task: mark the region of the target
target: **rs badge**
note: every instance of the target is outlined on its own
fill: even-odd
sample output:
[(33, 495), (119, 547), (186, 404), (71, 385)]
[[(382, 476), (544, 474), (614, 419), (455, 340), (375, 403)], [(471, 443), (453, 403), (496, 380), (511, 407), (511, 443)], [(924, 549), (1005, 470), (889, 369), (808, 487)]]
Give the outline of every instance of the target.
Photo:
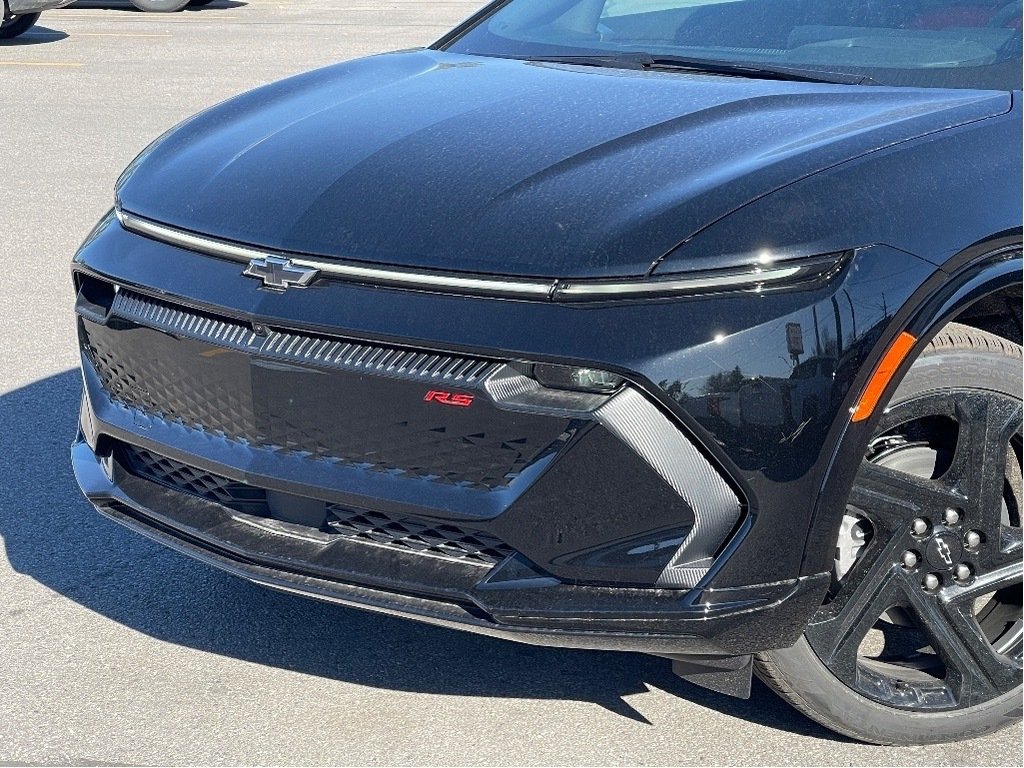
[(475, 399), (473, 395), (455, 393), (437, 390), (432, 390), (427, 393), (424, 398), (424, 402), (431, 402), (458, 407), (470, 407)]

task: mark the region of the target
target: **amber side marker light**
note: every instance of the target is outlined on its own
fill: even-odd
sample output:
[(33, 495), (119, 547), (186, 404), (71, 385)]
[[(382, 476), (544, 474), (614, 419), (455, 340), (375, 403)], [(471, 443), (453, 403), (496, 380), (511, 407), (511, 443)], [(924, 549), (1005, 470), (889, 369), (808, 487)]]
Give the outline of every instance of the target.
[(918, 339), (904, 330), (894, 341), (878, 365), (870, 379), (858, 404), (853, 410), (852, 422), (860, 422), (871, 416), (886, 388), (902, 362)]

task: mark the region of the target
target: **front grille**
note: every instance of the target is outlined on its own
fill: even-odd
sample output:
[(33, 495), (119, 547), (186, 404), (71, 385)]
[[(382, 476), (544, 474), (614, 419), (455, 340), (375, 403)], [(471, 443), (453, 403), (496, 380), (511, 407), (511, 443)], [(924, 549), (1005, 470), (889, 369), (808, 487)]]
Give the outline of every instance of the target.
[(110, 311), (117, 316), (144, 325), (230, 348), (267, 357), (312, 364), (322, 367), (463, 387), (473, 385), (486, 378), (501, 366), (499, 362), (448, 354), (432, 353), (394, 346), (388, 346), (268, 328), (262, 336), (238, 321), (178, 306), (126, 290), (119, 290)]
[(112, 401), (155, 417), (263, 449), (395, 475), (484, 491), (505, 489), (529, 465), (564, 446), (576, 426), (550, 417), (509, 416), (482, 402), (461, 414), (450, 408), (423, 405), (424, 393), (434, 387), (472, 389), (502, 366), (499, 362), (273, 329), (261, 335), (237, 320), (206, 314), (123, 290), (117, 293), (106, 324), (83, 321), (83, 350)]
[[(377, 512), (352, 509), (338, 504), (324, 502), (325, 520), (318, 530), (348, 540), (465, 564), (493, 566), (516, 552), (497, 537), (479, 530), (411, 517), (393, 517)], [(265, 490), (229, 479), (191, 466), (142, 448), (120, 443), (115, 450), (117, 461), (131, 474), (183, 493), (203, 498), (243, 513), (259, 517), (273, 517), (273, 512)]]
[(249, 514), (266, 517), (269, 513), (265, 491), (188, 465), (139, 447), (122, 444), (117, 447), (115, 454), (119, 463), (134, 475), (187, 494), (197, 496)]
[(338, 534), (354, 540), (374, 543), (392, 548), (453, 560), (489, 565), (495, 564), (514, 554), (513, 550), (496, 537), (482, 532), (461, 528), (450, 524), (429, 523), (411, 518), (392, 519), (380, 513), (351, 510), (340, 505), (328, 505), (327, 527)]

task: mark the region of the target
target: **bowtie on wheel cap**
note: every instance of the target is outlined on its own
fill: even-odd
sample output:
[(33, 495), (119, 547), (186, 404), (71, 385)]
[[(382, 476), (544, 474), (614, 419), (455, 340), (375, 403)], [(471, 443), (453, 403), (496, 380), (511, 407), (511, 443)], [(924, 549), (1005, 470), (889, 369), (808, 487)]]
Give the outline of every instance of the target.
[(931, 537), (924, 549), (926, 560), (932, 569), (942, 571), (951, 571), (959, 563), (963, 553), (963, 549), (959, 537), (951, 532), (945, 531), (936, 534)]

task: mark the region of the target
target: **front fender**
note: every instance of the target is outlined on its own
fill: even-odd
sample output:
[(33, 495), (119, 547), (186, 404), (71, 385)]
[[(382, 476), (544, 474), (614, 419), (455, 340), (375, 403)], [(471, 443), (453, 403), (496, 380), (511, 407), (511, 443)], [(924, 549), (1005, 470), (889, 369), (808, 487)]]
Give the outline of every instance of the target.
[(945, 326), (988, 297), (1022, 283), (1021, 233), (1017, 231), (987, 239), (964, 250), (948, 262), (960, 266), (950, 271), (940, 270), (927, 281), (906, 304), (876, 344), (852, 391), (860, 394), (894, 339), (905, 331), (915, 337), (917, 341), (894, 375), (870, 418), (858, 422), (848, 421), (835, 447), (812, 516), (804, 552), (802, 573), (818, 573), (831, 567), (835, 538), (845, 511), (845, 504), (859, 466), (877, 422), (902, 379), (930, 340)]

